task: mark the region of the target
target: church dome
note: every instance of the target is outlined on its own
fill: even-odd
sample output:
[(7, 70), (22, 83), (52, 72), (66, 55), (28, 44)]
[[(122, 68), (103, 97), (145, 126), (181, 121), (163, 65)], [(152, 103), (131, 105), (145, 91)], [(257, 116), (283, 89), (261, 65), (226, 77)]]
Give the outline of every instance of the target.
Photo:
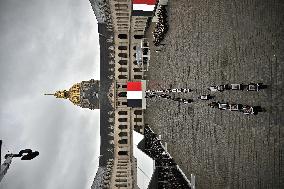
[(69, 100), (74, 104), (78, 105), (80, 102), (80, 90), (81, 92), (80, 88), (80, 84), (78, 83), (76, 84), (74, 84), (69, 90)]
[(67, 90), (57, 91), (53, 94), (44, 94), (47, 95), (52, 95), (56, 97), (57, 98), (69, 99), (73, 104), (80, 106), (84, 108), (97, 109), (99, 108), (99, 101), (98, 97), (99, 89), (99, 81), (97, 81), (92, 79), (89, 81), (82, 81), (81, 83), (77, 83), (72, 86), (67, 92)]

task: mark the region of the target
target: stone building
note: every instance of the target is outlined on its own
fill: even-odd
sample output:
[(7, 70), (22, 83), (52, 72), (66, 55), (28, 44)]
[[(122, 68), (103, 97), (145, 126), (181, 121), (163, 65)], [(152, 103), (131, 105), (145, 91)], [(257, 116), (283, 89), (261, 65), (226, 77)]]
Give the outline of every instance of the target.
[[(103, 178), (95, 180), (92, 188), (109, 188), (113, 189), (118, 188), (138, 188), (136, 182), (136, 160), (133, 155), (132, 142), (133, 144), (132, 131), (134, 130), (143, 133), (143, 124), (144, 126), (143, 112), (142, 108), (132, 108), (127, 106), (127, 81), (139, 81), (144, 78), (142, 66), (136, 61), (136, 50), (138, 46), (141, 46), (141, 42), (144, 37), (145, 28), (149, 19), (149, 16), (136, 16), (132, 15), (132, 0), (107, 0), (99, 1), (89, 0), (97, 18), (99, 25), (100, 40), (106, 38), (106, 43), (111, 43), (107, 50), (108, 54), (109, 62), (102, 61), (103, 56), (101, 58), (101, 87), (103, 80), (112, 79), (113, 84), (108, 94), (110, 100), (113, 108), (113, 117), (106, 118), (101, 115), (101, 119), (106, 119), (113, 118), (113, 158), (112, 171), (106, 182)], [(100, 28), (105, 24), (107, 29), (111, 29), (112, 35), (111, 37), (102, 32)], [(105, 71), (107, 71), (102, 69), (108, 69), (108, 77), (104, 79)], [(101, 174), (97, 173), (98, 178), (102, 178)], [(102, 52), (102, 46), (105, 44), (101, 44), (101, 54)], [(100, 166), (100, 170), (106, 166)], [(99, 161), (103, 161), (102, 157)], [(101, 151), (101, 155), (104, 156), (104, 155)], [(106, 106), (101, 105), (102, 108)]]

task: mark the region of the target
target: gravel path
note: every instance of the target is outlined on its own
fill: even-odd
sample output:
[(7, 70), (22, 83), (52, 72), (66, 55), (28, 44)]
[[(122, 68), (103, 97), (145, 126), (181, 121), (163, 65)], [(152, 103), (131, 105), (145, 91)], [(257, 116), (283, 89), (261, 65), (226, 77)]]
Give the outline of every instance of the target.
[(215, 100), (265, 107), (266, 111), (257, 115), (246, 116), (240, 113), (212, 109), (207, 106), (208, 102), (195, 100), (192, 104), (182, 104), (164, 99), (149, 99), (145, 117), (146, 121), (155, 132), (162, 135), (162, 139), (168, 143), (168, 150), (190, 179), (190, 173), (196, 174), (197, 189), (220, 188), (284, 188), (284, 107), (283, 85), (284, 65), (284, 1), (278, 0), (221, 0), (217, 1), (201, 0), (171, 0), (168, 7), (169, 31), (164, 41), (165, 45), (160, 52), (151, 51), (151, 58), (149, 70), (146, 78), (150, 80), (148, 89), (173, 88), (190, 88), (194, 91), (181, 97), (196, 99), (199, 95), (208, 93), (207, 87), (215, 84), (261, 82), (268, 85), (268, 89), (257, 92), (237, 91), (214, 92)]

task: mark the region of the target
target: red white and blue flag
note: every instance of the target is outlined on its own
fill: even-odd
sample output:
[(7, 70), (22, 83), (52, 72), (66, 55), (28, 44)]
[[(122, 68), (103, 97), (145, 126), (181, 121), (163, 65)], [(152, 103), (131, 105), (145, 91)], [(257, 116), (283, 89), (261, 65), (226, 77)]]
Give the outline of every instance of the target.
[(144, 81), (132, 82), (127, 82), (127, 106), (130, 107), (140, 107), (143, 109), (147, 108), (146, 107), (146, 97), (145, 99), (146, 93), (145, 94), (146, 85), (146, 81), (142, 80)]
[(155, 9), (156, 0), (133, 0), (132, 3), (133, 3), (133, 7), (132, 16), (148, 16), (148, 17), (153, 15), (154, 7)]

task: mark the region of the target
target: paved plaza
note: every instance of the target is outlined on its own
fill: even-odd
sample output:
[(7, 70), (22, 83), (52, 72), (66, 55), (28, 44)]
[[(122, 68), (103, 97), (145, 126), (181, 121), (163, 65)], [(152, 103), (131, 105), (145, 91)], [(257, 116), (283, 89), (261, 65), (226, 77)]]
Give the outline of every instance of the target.
[[(196, 185), (197, 189), (220, 188), (284, 188), (284, 98), (283, 94), (284, 58), (284, 2), (280, 0), (242, 0), (238, 1), (228, 0), (209, 1), (203, 0), (179, 0), (169, 2), (168, 10), (169, 30), (163, 42), (165, 46), (155, 47), (151, 44), (151, 57), (149, 69), (146, 77), (149, 81), (148, 89), (187, 88), (194, 90), (187, 94), (179, 94), (174, 97), (193, 98), (194, 102), (190, 104), (181, 104), (177, 102), (165, 99), (148, 99), (145, 119), (155, 133), (162, 135), (162, 141), (168, 143), (168, 150), (185, 173), (190, 179), (190, 174), (194, 173), (196, 177)], [(196, 98), (204, 94), (209, 94), (208, 87), (212, 85), (232, 83), (251, 83), (261, 82), (269, 87), (258, 92), (250, 91), (235, 91), (211, 92), (215, 97), (214, 101), (244, 104), (263, 107), (267, 111), (254, 115), (245, 115), (239, 112), (234, 112), (210, 108), (207, 101), (201, 101)], [(156, 48), (162, 51), (155, 52)], [(150, 32), (146, 35), (151, 36)]]

